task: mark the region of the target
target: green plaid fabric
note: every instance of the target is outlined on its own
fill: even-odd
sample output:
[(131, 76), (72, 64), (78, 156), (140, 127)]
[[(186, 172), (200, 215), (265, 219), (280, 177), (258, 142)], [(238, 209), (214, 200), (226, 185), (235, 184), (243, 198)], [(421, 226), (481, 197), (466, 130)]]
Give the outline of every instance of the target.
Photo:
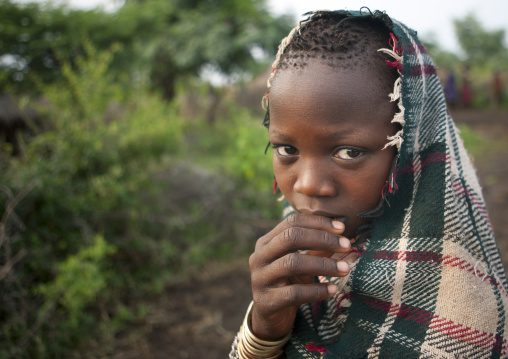
[[(398, 166), (394, 169), (397, 188), (392, 194), (387, 194), (383, 214), (372, 222), (372, 233), (367, 243), (361, 248), (361, 255), (343, 291), (327, 301), (301, 306), (296, 322), (293, 336), (286, 349), (287, 357), (294, 358), (508, 358), (506, 309), (507, 305), (506, 280), (504, 270), (474, 169), (448, 111), (434, 63), (413, 31), (397, 21), (393, 21), (395, 34), (403, 57), (402, 97), (406, 121)], [(337, 283), (339, 278), (322, 278)], [(286, 208), (286, 216), (292, 208)]]
[[(435, 65), (413, 30), (394, 20), (393, 32), (398, 40), (398, 48), (402, 53), (402, 97), (405, 121), (398, 165), (394, 168), (395, 186), (393, 193), (387, 193), (383, 214), (373, 220), (370, 238), (359, 248), (360, 256), (343, 289), (334, 297), (326, 301), (303, 305), (298, 312), (292, 337), (286, 346), (286, 357), (293, 358), (508, 358), (506, 307), (508, 303), (504, 270), (475, 172), (447, 108)], [(338, 282), (341, 278), (317, 278), (316, 280)], [(292, 210), (289, 206), (285, 211), (286, 216)]]

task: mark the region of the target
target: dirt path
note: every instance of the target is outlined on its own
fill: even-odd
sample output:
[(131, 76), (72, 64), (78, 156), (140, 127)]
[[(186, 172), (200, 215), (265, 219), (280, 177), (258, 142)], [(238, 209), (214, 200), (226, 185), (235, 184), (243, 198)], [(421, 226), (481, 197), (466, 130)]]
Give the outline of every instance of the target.
[(475, 160), (475, 164), (482, 188), (487, 207), (504, 263), (506, 268), (508, 268), (508, 228), (505, 221), (508, 217), (508, 111), (480, 111), (461, 111), (453, 114), (454, 118), (457, 123), (465, 123), (483, 137), (491, 142), (494, 149), (493, 153), (489, 153), (487, 158)]
[(165, 294), (153, 299), (152, 305), (154, 310), (148, 317), (142, 326), (135, 329), (134, 336), (124, 335), (117, 340), (114, 359), (204, 359), (227, 358), (231, 344), (242, 321), (247, 307), (250, 302), (250, 284), (247, 257), (224, 266), (207, 268), (206, 273), (203, 278), (196, 280), (191, 279), (167, 288)]
[[(250, 300), (250, 284), (246, 258), (223, 267), (209, 268), (205, 277), (198, 280), (190, 280), (170, 286), (162, 296), (153, 299), (154, 310), (140, 328), (132, 333), (120, 336), (116, 342), (115, 359), (156, 359), (181, 358), (200, 359), (205, 358), (214, 359), (226, 358), (233, 338), (242, 320), (246, 308)], [(504, 225), (508, 216), (508, 144), (486, 160), (477, 161), (476, 165), (483, 188), (488, 208), (505, 264), (508, 268), (508, 227)], [(465, 123), (486, 138), (497, 143), (508, 143), (508, 112), (497, 112), (475, 111), (463, 112), (456, 111), (453, 115), (457, 123)]]

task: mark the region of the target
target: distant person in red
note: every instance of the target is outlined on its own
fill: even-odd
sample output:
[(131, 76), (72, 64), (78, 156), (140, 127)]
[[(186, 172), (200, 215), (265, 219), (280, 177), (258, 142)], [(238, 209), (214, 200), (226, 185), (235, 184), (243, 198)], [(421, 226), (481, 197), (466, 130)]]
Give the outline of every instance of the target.
[(472, 106), (473, 98), (473, 91), (470, 84), (469, 79), (465, 78), (462, 85), (461, 90), (461, 97), (464, 107), (469, 108)]

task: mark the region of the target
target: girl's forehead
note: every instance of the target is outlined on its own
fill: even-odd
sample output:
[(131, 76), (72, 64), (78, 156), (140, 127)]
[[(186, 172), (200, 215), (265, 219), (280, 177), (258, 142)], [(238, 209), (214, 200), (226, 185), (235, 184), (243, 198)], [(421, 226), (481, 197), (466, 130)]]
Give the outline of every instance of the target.
[(389, 97), (390, 92), (373, 69), (365, 66), (353, 66), (346, 68), (336, 68), (320, 61), (311, 61), (305, 67), (297, 69), (286, 69), (278, 72), (275, 77), (269, 94), (270, 112), (276, 114), (278, 105), (299, 104), (305, 104), (316, 111), (328, 110), (332, 111), (337, 110), (337, 106), (350, 106), (354, 109), (375, 113), (381, 106), (385, 105), (391, 108)]
[(371, 79), (371, 71), (357, 67), (353, 69), (334, 69), (324, 64), (309, 64), (309, 66), (299, 70), (282, 70), (274, 82), (270, 96), (269, 108), (270, 112), (270, 129), (271, 135), (282, 135), (291, 133), (292, 137), (311, 135), (323, 138), (334, 136), (354, 135), (355, 140), (361, 141), (361, 137), (367, 133), (375, 135), (381, 131), (381, 138), (382, 144), (386, 143), (386, 135), (392, 135), (395, 131), (391, 122), (396, 110), (396, 104), (390, 101), (388, 94), (382, 85)]
[(291, 144), (313, 143), (318, 148), (327, 148), (346, 143), (361, 146), (368, 143), (371, 148), (383, 148), (388, 142), (387, 137), (395, 135), (396, 129), (392, 122), (397, 109), (397, 104), (390, 101), (389, 92), (376, 75), (374, 70), (358, 66), (351, 68), (334, 68), (322, 62), (313, 62), (298, 70), (287, 69), (280, 72), (273, 83), (269, 99), (270, 127), (269, 125), (271, 141), (286, 142), (285, 135)]

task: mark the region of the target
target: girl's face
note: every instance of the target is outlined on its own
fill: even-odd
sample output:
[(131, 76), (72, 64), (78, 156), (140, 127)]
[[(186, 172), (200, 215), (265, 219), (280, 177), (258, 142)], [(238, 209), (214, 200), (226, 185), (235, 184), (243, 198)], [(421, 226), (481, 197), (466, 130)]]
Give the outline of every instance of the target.
[(270, 115), (269, 138), (273, 148), (273, 167), (278, 186), (291, 205), (299, 212), (337, 219), (345, 224), (344, 237), (353, 238), (358, 227), (367, 222), (357, 214), (373, 209), (380, 201), (382, 189), (388, 178), (395, 153), (393, 146), (382, 151), (388, 137), (397, 131), (391, 122), (396, 110), (396, 104), (389, 101), (388, 93), (373, 70), (358, 67), (353, 69), (333, 68), (319, 61), (311, 61), (302, 69), (286, 69), (277, 73), (270, 94)]

